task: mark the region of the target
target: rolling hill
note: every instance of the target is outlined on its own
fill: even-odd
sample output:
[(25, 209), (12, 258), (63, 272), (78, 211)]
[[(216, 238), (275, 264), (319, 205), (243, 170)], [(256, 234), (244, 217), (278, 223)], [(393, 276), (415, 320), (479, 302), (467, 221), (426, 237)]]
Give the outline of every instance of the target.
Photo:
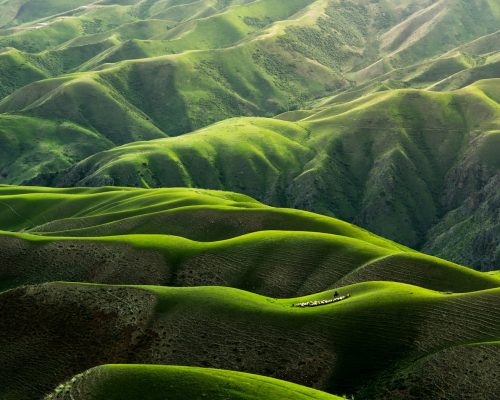
[[(137, 140), (179, 135), (230, 117), (245, 115), (269, 116), (298, 107), (329, 92), (347, 90), (363, 81), (353, 76), (365, 63), (393, 53), (398, 42), (404, 54), (414, 52), (420, 61), (440, 57), (458, 45), (464, 47), (466, 66), (481, 64), (489, 42), (489, 51), (498, 50), (494, 40), (498, 11), (494, 2), (483, 0), (467, 1), (453, 0), (434, 2), (429, 0), (376, 2), (364, 5), (354, 1), (326, 0), (295, 0), (284, 3), (276, 0), (221, 2), (104, 2), (66, 1), (60, 4), (49, 3), (44, 7), (29, 1), (21, 7), (19, 1), (7, 0), (1, 5), (7, 10), (0, 33), (0, 65), (3, 79), (1, 89), (6, 96), (0, 104), (0, 112), (46, 119), (53, 123), (62, 119), (92, 130), (98, 137), (112, 140), (109, 147)], [(451, 18), (461, 21), (455, 36), (434, 44), (431, 52), (423, 54), (421, 50)], [(430, 74), (428, 85), (438, 82), (458, 71), (454, 65), (443, 65), (439, 74)], [(21, 183), (27, 181), (21, 176), (11, 176), (3, 183)], [(411, 68), (412, 61), (399, 61), (392, 69)], [(477, 73), (482, 77), (497, 77), (491, 66), (490, 73)], [(24, 121), (18, 119), (18, 130), (24, 129)], [(335, 43), (334, 47), (322, 47), (320, 43)], [(193, 14), (194, 3), (201, 12)], [(57, 144), (52, 153), (61, 152)], [(82, 160), (87, 154), (74, 155)], [(432, 14), (439, 8), (439, 17)]]
[(273, 205), (300, 208), (338, 217), (420, 250), (482, 270), (499, 268), (496, 158), (498, 121), (498, 5), (492, 0), (386, 1), (323, 0), (191, 1), (91, 1), (38, 2), (5, 0), (0, 28), (0, 64), (3, 98), (0, 102), (0, 140), (5, 156), (0, 159), (0, 182), (10, 184), (69, 185), (126, 185), (148, 187), (188, 186), (241, 192)]
[[(164, 388), (177, 397), (189, 392), (201, 400), (207, 392), (222, 396), (235, 395), (234, 399), (261, 398), (270, 380), (255, 377), (261, 386), (244, 385), (249, 376), (214, 370), (185, 370), (153, 365), (180, 365), (246, 372), (281, 379), (337, 394), (347, 394), (363, 399), (416, 399), (423, 394), (440, 400), (442, 384), (455, 388), (457, 400), (461, 390), (487, 398), (497, 390), (494, 377), (500, 330), (496, 313), (500, 280), (496, 275), (482, 273), (414, 251), (342, 221), (303, 211), (272, 208), (240, 194), (196, 189), (139, 189), (114, 187), (60, 189), (33, 187), (1, 186), (0, 191), (0, 317), (0, 395), (5, 399), (66, 398), (96, 399), (140, 391), (154, 400)], [(318, 396), (329, 396), (285, 383), (273, 383), (268, 396)], [(468, 370), (455, 367), (465, 360), (487, 384), (455, 384), (463, 380)], [(319, 307), (296, 307), (301, 303), (333, 299), (335, 293), (349, 298)], [(139, 364), (135, 366), (108, 367), (104, 364)], [(172, 378), (179, 382), (172, 390)]]
[(22, 285), (58, 281), (179, 286), (229, 286), (272, 297), (292, 297), (312, 294), (338, 286), (373, 281), (397, 281), (444, 292), (470, 292), (498, 287), (497, 278), (419, 253), (339, 220), (301, 211), (270, 208), (245, 196), (222, 192), (181, 189), (150, 190), (117, 188), (87, 189), (54, 189), (11, 187), (0, 187), (0, 275), (0, 287), (4, 290)]
[(0, 398), (7, 400), (158, 400), (173, 399), (268, 400), (345, 399), (368, 400), (496, 400), (500, 391), (500, 101), (500, 2), (491, 0), (0, 0)]
[(167, 392), (170, 399), (197, 399), (208, 398), (216, 400), (243, 400), (261, 398), (272, 400), (288, 399), (293, 400), (339, 400), (340, 398), (322, 392), (286, 382), (254, 375), (210, 369), (139, 365), (108, 365), (95, 368), (79, 375), (67, 383), (60, 386), (51, 394), (45, 397), (45, 400), (85, 399), (100, 400), (123, 400), (140, 398), (146, 400), (162, 400)]
[(448, 92), (434, 92), (406, 89), (375, 93), (350, 102), (329, 104), (310, 110), (290, 112), (273, 119), (253, 118), (230, 119), (181, 137), (134, 143), (99, 153), (79, 163), (65, 173), (32, 182), (63, 186), (91, 186), (188, 187), (230, 190), (247, 194), (269, 204), (310, 210), (354, 222), (378, 234), (453, 261), (484, 270), (500, 268), (498, 231), (499, 227), (498, 202), (499, 165), (498, 160), (500, 119), (499, 80), (481, 81), (460, 90)]
[[(428, 375), (422, 363), (434, 368), (453, 359), (454, 350), (476, 344), (491, 345), (493, 352), (483, 359), (482, 355), (466, 360), (477, 374), (492, 383), (473, 396), (492, 400), (498, 386), (494, 365), (500, 331), (498, 310), (499, 288), (464, 294), (447, 295), (414, 286), (397, 283), (370, 282), (336, 289), (342, 294), (351, 294), (349, 299), (334, 304), (310, 308), (292, 307), (299, 302), (332, 299), (333, 291), (295, 299), (278, 300), (228, 288), (171, 288), (148, 286), (104, 286), (59, 283), (23, 287), (0, 294), (1, 332), (0, 371), (1, 393), (4, 398), (36, 399), (73, 375), (102, 364), (159, 364), (186, 365), (249, 372), (278, 378), (335, 393), (353, 394), (358, 398), (388, 398), (358, 396), (396, 365), (410, 373), (411, 379), (398, 381), (393, 398), (422, 398), (406, 396), (406, 389), (413, 394), (416, 386), (437, 399), (449, 398), (441, 390), (442, 381), (448, 384), (469, 375), (465, 368), (442, 369), (439, 376)], [(462, 386), (469, 393), (473, 385)], [(447, 355), (439, 354), (447, 348)]]

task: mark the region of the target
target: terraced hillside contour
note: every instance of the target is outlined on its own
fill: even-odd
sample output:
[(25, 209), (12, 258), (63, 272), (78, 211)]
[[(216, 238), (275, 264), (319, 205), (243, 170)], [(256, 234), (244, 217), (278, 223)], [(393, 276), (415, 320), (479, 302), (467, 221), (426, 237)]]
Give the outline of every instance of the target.
[(57, 281), (184, 286), (230, 286), (273, 297), (292, 297), (311, 294), (335, 287), (367, 281), (398, 281), (440, 291), (467, 292), (497, 287), (498, 282), (496, 278), (436, 258), (424, 255), (339, 220), (301, 211), (268, 207), (246, 196), (223, 192), (182, 189), (163, 189), (153, 190), (118, 188), (84, 189), (54, 189), (4, 186), (0, 188), (0, 287), (5, 289), (21, 285)]
[[(441, 386), (458, 387), (472, 399), (489, 399), (496, 390), (495, 370), (500, 334), (499, 278), (495, 275), (482, 273), (414, 251), (342, 221), (303, 211), (272, 208), (240, 194), (192, 189), (75, 188), (71, 189), (1, 186), (0, 203), (0, 397), (8, 399), (73, 398), (92, 399), (119, 397), (122, 390), (139, 391), (143, 382), (153, 382), (143, 394), (154, 399), (175, 376), (185, 376), (171, 395), (189, 392), (201, 400), (208, 391), (224, 397), (231, 393), (235, 399), (256, 398), (243, 387), (247, 377), (209, 370), (175, 370), (153, 365), (179, 365), (245, 372), (285, 380), (335, 394), (347, 394), (363, 399), (417, 399), (425, 396), (442, 399)], [(268, 396), (276, 396), (285, 389), (298, 399), (309, 389), (276, 383)], [(336, 297), (343, 300), (317, 307), (295, 307), (299, 304), (327, 300)], [(482, 383), (466, 384), (472, 368), (481, 376)], [(108, 364), (132, 364), (136, 367), (103, 367)], [(469, 369), (455, 368), (466, 359)], [(266, 387), (267, 378), (256, 378)]]

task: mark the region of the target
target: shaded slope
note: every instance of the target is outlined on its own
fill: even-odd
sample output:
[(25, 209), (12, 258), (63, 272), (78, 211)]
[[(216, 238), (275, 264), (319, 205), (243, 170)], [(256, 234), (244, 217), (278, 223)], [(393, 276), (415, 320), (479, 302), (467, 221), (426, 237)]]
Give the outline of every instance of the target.
[(0, 234), (1, 263), (0, 288), (4, 290), (25, 284), (43, 283), (56, 280), (124, 284), (141, 284), (175, 286), (230, 286), (274, 297), (289, 297), (309, 294), (348, 284), (371, 281), (394, 281), (412, 284), (444, 292), (468, 292), (500, 286), (499, 279), (435, 258), (416, 253), (406, 253), (377, 246), (368, 242), (340, 236), (306, 232), (262, 231), (219, 242), (195, 242), (177, 237), (158, 235), (130, 235), (115, 237), (85, 238), (39, 237), (28, 235)]
[[(67, 174), (63, 181), (64, 185), (72, 185), (77, 182), (81, 185), (117, 185), (161, 187), (186, 186), (233, 190), (262, 198), (262, 194), (266, 193), (264, 200), (278, 204), (283, 203), (287, 196), (286, 187), (289, 181), (299, 174), (304, 164), (315, 154), (307, 145), (308, 131), (297, 124), (268, 119), (232, 119), (217, 124), (188, 136), (184, 136), (167, 141), (154, 141), (135, 143), (129, 146), (113, 149), (82, 163)], [(133, 154), (143, 154), (140, 158)], [(86, 172), (89, 165), (93, 168)]]
[[(100, 133), (131, 131), (120, 125), (130, 109), (136, 114), (140, 112), (142, 120), (150, 118), (152, 123), (169, 135), (177, 135), (237, 115), (272, 115), (295, 106), (304, 99), (326, 94), (329, 85), (325, 82), (339, 82), (340, 78), (334, 72), (298, 56), (294, 62), (291, 55), (274, 55), (275, 48), (268, 48), (259, 42), (253, 42), (247, 45), (221, 50), (195, 52), (120, 63), (96, 72), (90, 72), (62, 78), (57, 86), (45, 81), (37, 82), (20, 89), (5, 99), (0, 106), (0, 112), (13, 112), (49, 118), (65, 118), (88, 127), (93, 125)], [(110, 92), (117, 98), (111, 105)], [(102, 110), (107, 110), (106, 118), (101, 114)], [(92, 97), (92, 107), (88, 106)]]
[(183, 400), (188, 398), (194, 400), (209, 398), (216, 400), (239, 400), (263, 398), (270, 400), (280, 400), (285, 399), (298, 400), (316, 399), (321, 400), (333, 400), (341, 398), (304, 387), (286, 382), (254, 375), (210, 369), (136, 365), (108, 365), (89, 370), (66, 384), (59, 386), (53, 394), (46, 396), (44, 400), (62, 400), (66, 399), (79, 400), (96, 400), (103, 399), (110, 400), (143, 399), (147, 400), (164, 399), (167, 394), (171, 400), (179, 399)]
[[(0, 294), (1, 329), (2, 333), (0, 373), (2, 395), (9, 397), (37, 398), (73, 375), (95, 366), (108, 363), (154, 363), (213, 367), (262, 374), (334, 392), (355, 394), (359, 386), (397, 362), (415, 360), (447, 347), (498, 340), (500, 333), (498, 308), (499, 296), (498, 289), (467, 294), (447, 296), (412, 286), (392, 283), (367, 283), (341, 289), (340, 293), (350, 293), (352, 298), (338, 304), (308, 309), (292, 308), (299, 301), (331, 298), (332, 291), (300, 299), (276, 300), (226, 288), (196, 288), (120, 287), (80, 285), (58, 283), (17, 289)], [(493, 379), (494, 370), (480, 370)], [(432, 398), (445, 398), (441, 392), (434, 392)], [(489, 393), (481, 393), (482, 398), (489, 398)], [(24, 368), (15, 368), (21, 361)]]
[(10, 11), (6, 14), (2, 15), (2, 19), (0, 25), (2, 28), (10, 25), (16, 25), (54, 15), (74, 10), (82, 6), (94, 3), (92, 0), (67, 0), (59, 1), (49, 0), (42, 3), (32, 0), (22, 1), (8, 0), (4, 0), (1, 5), (5, 9)]
[(334, 95), (318, 101), (315, 103), (321, 106), (354, 100), (364, 95), (387, 90), (405, 88), (422, 88), (440, 91), (446, 91), (460, 89), (482, 79), (498, 78), (500, 75), (497, 67), (500, 50), (500, 30), (469, 42), (436, 57), (407, 66), (390, 68), (388, 72), (372, 77), (358, 77), (359, 81), (352, 87), (334, 94)]
[[(496, 371), (498, 367), (498, 360), (500, 356), (500, 343), (494, 342), (460, 346), (453, 346), (437, 352), (414, 362), (400, 365), (392, 371), (392, 375), (384, 374), (376, 384), (366, 390), (361, 397), (372, 398), (413, 399), (432, 398), (436, 392), (446, 393), (446, 397), (452, 399), (476, 399), (484, 395), (486, 399), (494, 399), (500, 388), (498, 381), (495, 377), (496, 373), (484, 375), (480, 371), (484, 370)], [(421, 385), (421, 382), (426, 382), (426, 385)]]
[(69, 122), (59, 121), (53, 121), (37, 118), (2, 114), (0, 118), (0, 181), (8, 183), (30, 180), (44, 174), (54, 173), (68, 168), (76, 162), (85, 158), (95, 153), (112, 147), (113, 143), (106, 138), (99, 135), (94, 132)]
[(24, 55), (15, 49), (11, 48), (0, 50), (0, 69), (2, 72), (0, 79), (0, 99), (20, 88), (35, 81), (44, 79), (49, 77), (47, 73), (28, 61)]
[(485, 63), (475, 67), (458, 72), (430, 86), (430, 90), (451, 90), (469, 85), (479, 80), (491, 78), (498, 78), (500, 67), (500, 52), (496, 52), (485, 60)]
[(384, 57), (370, 66), (356, 72), (356, 80), (362, 80), (380, 75), (393, 69), (421, 62), (421, 60), (437, 56), (458, 46), (498, 30), (498, 18), (500, 18), (500, 9), (497, 3), (489, 0), (472, 1), (460, 0), (440, 0), (415, 13), (399, 24), (393, 27), (384, 34), (381, 39), (381, 49)]
[[(43, 118), (61, 120), (68, 120), (92, 130), (97, 133), (108, 138), (116, 144), (121, 144), (142, 139), (151, 139), (168, 136), (149, 120), (147, 116), (134, 106), (126, 101), (121, 95), (103, 82), (83, 76), (76, 75), (69, 85), (68, 77), (43, 81), (43, 83), (36, 87), (29, 86), (22, 90), (21, 95), (13, 97), (3, 111), (16, 113), (16, 108), (27, 111), (23, 114), (32, 115)], [(28, 103), (23, 103), (27, 100), (24, 94), (28, 95)]]

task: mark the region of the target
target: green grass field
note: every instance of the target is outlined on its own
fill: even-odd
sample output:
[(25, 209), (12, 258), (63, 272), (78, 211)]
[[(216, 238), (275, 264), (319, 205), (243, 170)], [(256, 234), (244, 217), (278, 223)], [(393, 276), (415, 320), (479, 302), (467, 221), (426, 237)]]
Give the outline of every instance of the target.
[(168, 393), (168, 398), (174, 400), (191, 399), (195, 400), (207, 398), (218, 400), (240, 400), (257, 399), (280, 400), (284, 399), (297, 400), (332, 400), (341, 398), (287, 382), (254, 375), (211, 369), (141, 365), (107, 365), (90, 370), (78, 376), (76, 381), (71, 381), (61, 386), (52, 394), (47, 396), (45, 400), (79, 399), (83, 395), (90, 400), (124, 400), (128, 399), (163, 400)]

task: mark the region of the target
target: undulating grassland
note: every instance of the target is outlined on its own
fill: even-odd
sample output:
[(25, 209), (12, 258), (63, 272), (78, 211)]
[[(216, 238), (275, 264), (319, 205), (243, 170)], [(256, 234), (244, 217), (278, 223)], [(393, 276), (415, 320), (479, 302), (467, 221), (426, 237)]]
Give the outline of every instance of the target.
[[(481, 273), (411, 250), (339, 220), (302, 211), (270, 208), (242, 194), (194, 189), (139, 189), (115, 187), (61, 189), (34, 187), (2, 186), (0, 200), (0, 332), (0, 394), (5, 398), (87, 399), (140, 397), (155, 399), (162, 395), (240, 399), (316, 396), (327, 399), (329, 395), (262, 377), (251, 377), (221, 370), (239, 371), (286, 380), (331, 393), (353, 395), (360, 399), (409, 398), (405, 391), (441, 399), (443, 384), (454, 388), (450, 393), (474, 391), (487, 399), (496, 390), (493, 365), (500, 333), (496, 316), (500, 279), (494, 274)], [(463, 382), (469, 371), (458, 367), (463, 356), (485, 384)], [(339, 302), (311, 308), (294, 307), (299, 303), (332, 299), (336, 295), (349, 297)], [(152, 365), (180, 365), (215, 368), (211, 370), (187, 369)], [(137, 364), (129, 366), (103, 366), (107, 364)], [(50, 283), (54, 281), (86, 283)]]
[[(283, 114), (276, 119), (250, 118), (231, 119), (180, 137), (133, 143), (97, 154), (77, 164), (70, 170), (52, 178), (32, 181), (58, 185), (170, 187), (182, 186), (234, 191), (244, 193), (270, 204), (310, 210), (352, 221), (381, 235), (454, 261), (485, 270), (497, 269), (499, 265), (497, 234), (499, 221), (495, 209), (498, 202), (498, 132), (499, 127), (498, 80), (486, 80), (456, 91), (442, 93), (407, 89), (375, 93), (350, 102), (329, 104), (315, 109)], [(455, 235), (457, 229), (463, 230), (463, 234)]]
[(4, 290), (22, 285), (56, 281), (184, 286), (230, 286), (274, 297), (289, 297), (315, 293), (334, 287), (369, 281), (398, 281), (444, 292), (469, 292), (497, 287), (500, 282), (494, 277), (416, 252), (342, 221), (306, 212), (268, 207), (246, 196), (223, 192), (188, 189), (164, 189), (152, 190), (121, 188), (81, 189), (53, 189), (4, 186), (0, 188), (0, 261), (2, 266), (0, 287)]
[(315, 390), (287, 382), (255, 375), (204, 368), (171, 367), (146, 365), (106, 365), (89, 370), (57, 388), (54, 393), (47, 396), (45, 400), (85, 399), (100, 400), (124, 400), (129, 399), (164, 400), (166, 392), (171, 400), (199, 399), (208, 398), (216, 400), (243, 400), (264, 398), (271, 400), (280, 400), (284, 399), (297, 400), (337, 400), (341, 398)]
[[(369, 282), (337, 289), (340, 294), (351, 294), (350, 298), (341, 302), (313, 308), (292, 307), (298, 302), (331, 299), (335, 293), (329, 291), (301, 298), (279, 300), (229, 288), (172, 288), (148, 286), (102, 286), (59, 283), (23, 287), (0, 294), (1, 358), (0, 369), (1, 393), (4, 398), (38, 398), (74, 375), (101, 364), (157, 364), (186, 365), (248, 372), (278, 378), (331, 392), (357, 395), (393, 365), (404, 364), (411, 366), (416, 362), (450, 347), (498, 341), (500, 333), (498, 318), (499, 288), (464, 294), (448, 295), (405, 284), (385, 282)], [(413, 382), (402, 380), (399, 387), (417, 385), (435, 398), (448, 398), (439, 388), (444, 374), (420, 382), (416, 373)], [(477, 372), (497, 386), (494, 369), (482, 368), (479, 362), (474, 365)], [(483, 387), (482, 397), (492, 399), (489, 387)], [(469, 376), (467, 370), (456, 368), (461, 377)]]
[[(342, 218), (405, 244), (478, 269), (498, 269), (498, 218), (494, 217), (497, 168), (484, 160), (495, 158), (498, 124), (497, 79), (474, 84), (478, 79), (498, 78), (498, 4), (488, 0), (392, 1), (359, 2), (334, 0), (254, 1), (161, 1), (49, 2), (45, 5), (4, 0), (0, 36), (3, 99), (0, 103), (0, 141), (7, 156), (0, 160), (0, 182), (9, 184), (78, 185), (125, 185), (149, 187), (187, 186), (242, 192), (273, 205), (297, 207)], [(259, 119), (227, 119), (236, 116), (272, 116), (282, 113), (290, 123)], [(152, 141), (197, 130), (186, 138)], [(441, 93), (414, 92), (406, 88), (430, 89)]]
[(493, 0), (13, 0), (0, 0), (0, 398), (7, 400), (158, 400), (171, 399), (278, 400), (333, 399), (380, 400), (496, 400), (500, 389), (500, 274), (500, 147), (500, 2)]

